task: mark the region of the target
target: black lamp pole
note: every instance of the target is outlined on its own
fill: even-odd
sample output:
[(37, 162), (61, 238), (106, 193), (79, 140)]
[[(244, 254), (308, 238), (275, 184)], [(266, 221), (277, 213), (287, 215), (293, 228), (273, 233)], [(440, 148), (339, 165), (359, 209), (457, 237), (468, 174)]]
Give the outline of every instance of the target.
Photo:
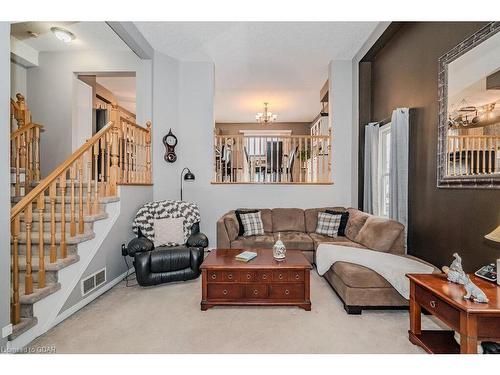
[[(183, 180), (188, 181), (194, 181), (195, 179), (195, 175), (188, 169), (190, 168), (185, 167), (181, 172), (180, 190), (180, 194), (181, 202), (183, 199)], [(187, 171), (187, 172), (184, 176), (184, 172)]]

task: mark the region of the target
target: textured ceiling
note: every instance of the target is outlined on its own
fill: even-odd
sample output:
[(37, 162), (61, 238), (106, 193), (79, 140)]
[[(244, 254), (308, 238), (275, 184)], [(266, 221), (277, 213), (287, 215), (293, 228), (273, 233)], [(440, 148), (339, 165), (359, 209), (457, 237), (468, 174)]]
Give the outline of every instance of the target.
[(262, 111), (264, 101), (270, 102), (270, 110), (278, 114), (278, 121), (310, 121), (320, 112), (319, 92), (328, 76), (328, 63), (333, 59), (352, 59), (376, 26), (378, 22), (136, 22), (137, 27), (156, 50), (183, 61), (212, 61), (215, 65), (215, 118), (217, 122), (255, 122), (255, 112)]
[[(19, 22), (11, 25), (11, 34), (17, 39), (21, 40), (26, 44), (40, 52), (49, 51), (93, 50), (105, 50), (130, 51), (129, 47), (125, 44), (105, 22)], [(57, 39), (54, 34), (50, 31), (50, 27), (61, 27), (68, 30), (77, 36), (72, 42), (67, 44)], [(28, 31), (36, 32), (39, 36), (36, 39), (29, 36)]]

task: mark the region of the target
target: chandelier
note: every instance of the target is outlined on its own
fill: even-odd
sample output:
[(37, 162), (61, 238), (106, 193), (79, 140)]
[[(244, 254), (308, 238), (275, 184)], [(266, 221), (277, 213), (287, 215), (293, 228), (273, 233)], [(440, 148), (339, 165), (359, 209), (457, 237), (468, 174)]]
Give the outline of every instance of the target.
[(268, 104), (266, 101), (264, 104), (264, 112), (260, 112), (256, 114), (256, 121), (262, 124), (267, 124), (275, 122), (277, 119), (277, 115), (272, 113), (268, 111)]

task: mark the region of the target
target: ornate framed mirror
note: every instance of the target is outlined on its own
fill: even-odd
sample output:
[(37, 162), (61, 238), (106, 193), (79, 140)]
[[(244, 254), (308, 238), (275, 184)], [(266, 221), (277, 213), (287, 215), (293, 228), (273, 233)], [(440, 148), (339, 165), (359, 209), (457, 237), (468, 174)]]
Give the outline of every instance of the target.
[(466, 39), (439, 59), (438, 83), (439, 109), (437, 170), (437, 186), (441, 188), (500, 188), (500, 22), (491, 22), (477, 32)]

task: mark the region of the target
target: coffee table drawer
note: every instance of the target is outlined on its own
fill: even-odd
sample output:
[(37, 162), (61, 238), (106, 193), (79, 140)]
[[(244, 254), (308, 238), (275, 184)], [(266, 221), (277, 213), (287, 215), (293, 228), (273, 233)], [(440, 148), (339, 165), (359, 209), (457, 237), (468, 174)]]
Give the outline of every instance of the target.
[(251, 284), (245, 286), (245, 298), (250, 299), (260, 299), (267, 298), (268, 296), (268, 285), (264, 284)]
[(239, 281), (244, 282), (250, 282), (255, 281), (256, 277), (256, 273), (253, 271), (243, 271), (239, 273)]
[(304, 281), (304, 271), (297, 271), (293, 270), (289, 272), (289, 281), (293, 282), (300, 282)]
[(260, 270), (262, 271), (257, 271), (256, 275), (256, 279), (257, 281), (266, 282), (271, 282), (273, 277), (273, 275), (272, 271), (268, 270)]
[(208, 271), (207, 274), (207, 282), (221, 282), (223, 279), (223, 275), (222, 271)]
[(272, 275), (273, 279), (273, 282), (283, 282), (288, 281), (288, 271), (286, 270), (275, 270), (277, 271), (273, 271)]
[(222, 274), (222, 281), (227, 282), (237, 282), (239, 277), (239, 272), (237, 271), (223, 271)]
[(415, 292), (415, 298), (418, 304), (419, 304), (428, 311), (432, 314), (437, 316), (441, 319), (448, 323), (452, 327), (460, 327), (460, 312), (451, 306), (421, 287), (417, 286)]
[(270, 286), (270, 298), (282, 299), (303, 300), (305, 295), (304, 284), (274, 284)]
[(243, 294), (243, 289), (241, 285), (237, 284), (207, 284), (207, 295), (209, 299), (217, 299), (232, 300), (242, 298)]

